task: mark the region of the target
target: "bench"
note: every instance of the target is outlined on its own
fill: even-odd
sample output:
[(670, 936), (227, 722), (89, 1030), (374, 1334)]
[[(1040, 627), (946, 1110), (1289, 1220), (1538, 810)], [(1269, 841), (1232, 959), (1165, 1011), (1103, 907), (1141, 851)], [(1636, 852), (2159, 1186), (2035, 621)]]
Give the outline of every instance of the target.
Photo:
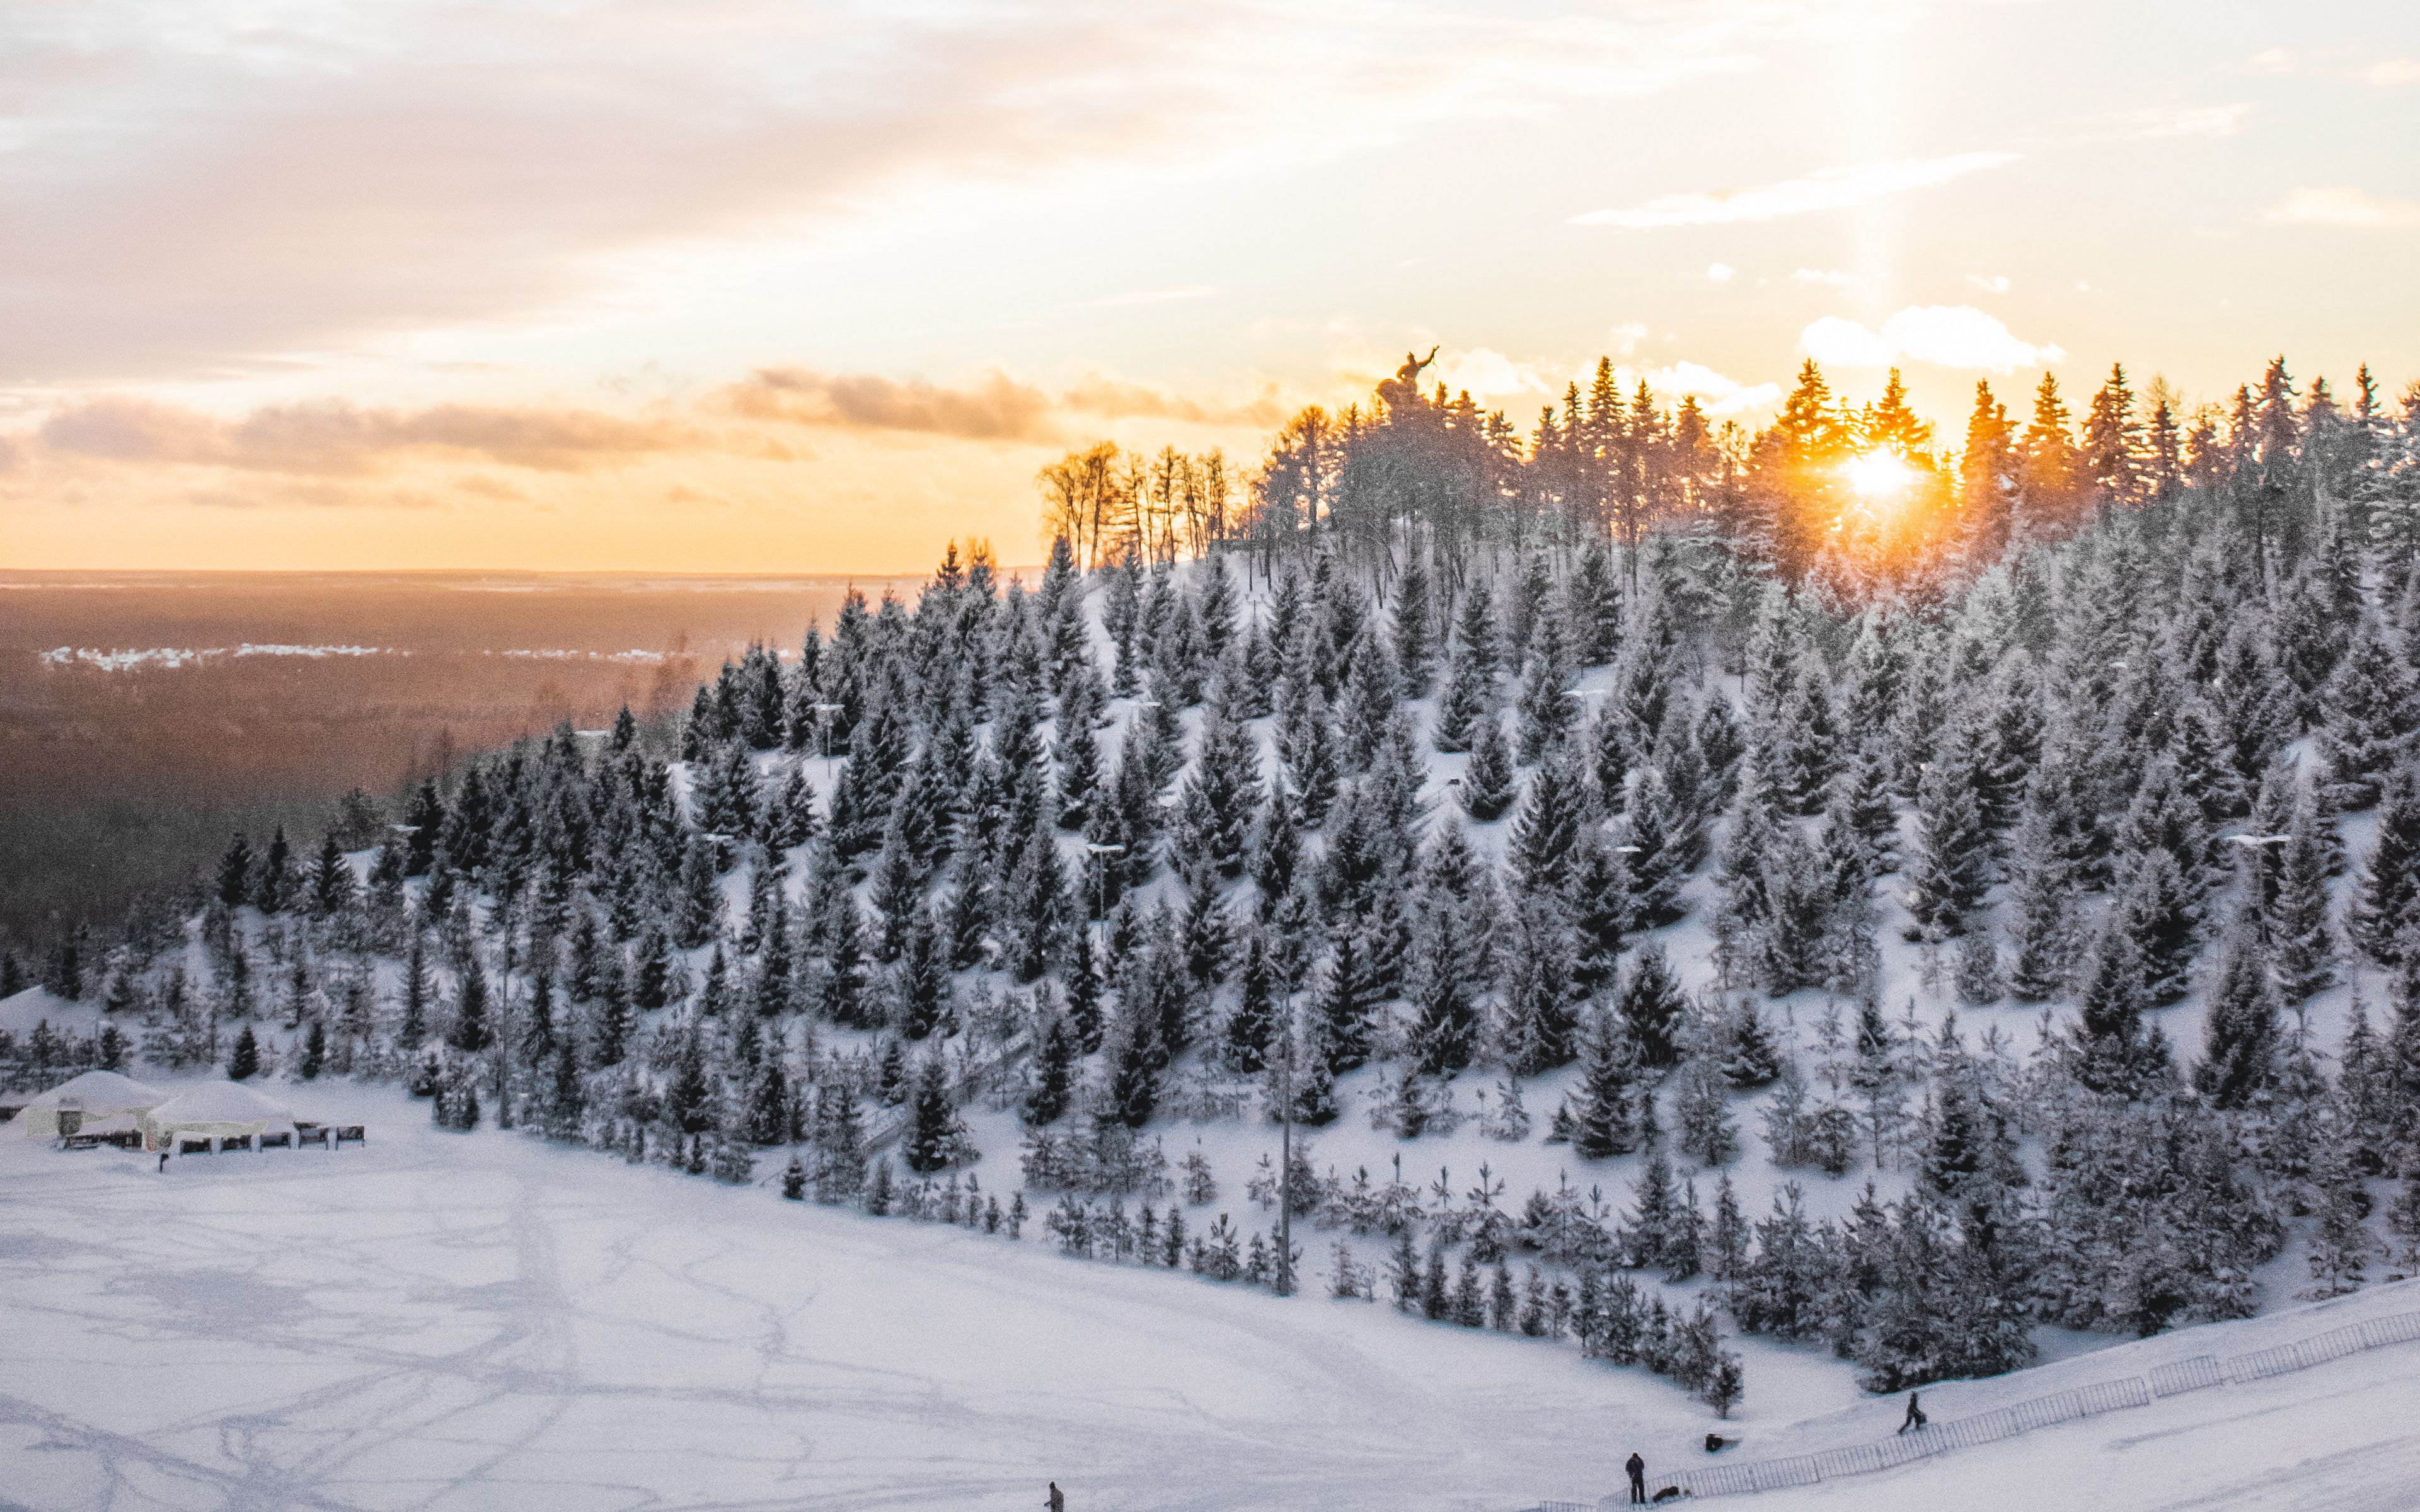
[(338, 1145), (348, 1142), (365, 1144), (365, 1125), (338, 1125), (334, 1127), (334, 1142)]
[(327, 1149), (330, 1145), (331, 1132), (325, 1125), (298, 1125), (294, 1134), (296, 1147), (315, 1144)]
[(97, 1149), (101, 1140), (101, 1135), (79, 1133), (62, 1136), (62, 1148), (70, 1150)]
[(293, 1148), (295, 1143), (295, 1133), (290, 1131), (263, 1132), (259, 1137), (258, 1148), (264, 1150), (270, 1148)]

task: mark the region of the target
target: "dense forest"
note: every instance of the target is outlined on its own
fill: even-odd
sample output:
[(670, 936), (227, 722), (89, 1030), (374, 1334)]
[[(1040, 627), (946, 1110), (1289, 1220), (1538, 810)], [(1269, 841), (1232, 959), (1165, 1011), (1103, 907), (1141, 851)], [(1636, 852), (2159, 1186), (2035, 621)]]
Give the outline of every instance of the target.
[[(2420, 1259), (2420, 387), (2390, 410), (2365, 369), (2348, 403), (2273, 364), (2226, 407), (2194, 409), (2114, 369), (2077, 420), (2047, 376), (2022, 424), (1984, 385), (1953, 454), (1892, 382), (1872, 405), (1842, 406), (1809, 363), (1773, 424), (1753, 436), (1598, 373), (1529, 431), (1419, 384), (1416, 358), (1363, 409), (1301, 413), (1246, 478), (1218, 457), (1081, 451), (1043, 471), (1049, 566), (1028, 585), (954, 548), (915, 600), (850, 598), (830, 625), (726, 665), (680, 719), (520, 744), (311, 841), (238, 836), (185, 909), (144, 910), (118, 937), (64, 939), (37, 975), (103, 1008), (100, 1030), (0, 1045), (20, 1083), (88, 1062), (406, 1081), (449, 1127), (499, 1126), (744, 1182), (765, 1163), (787, 1196), (1050, 1238), (1072, 1254), (1295, 1289), (1303, 1236), (1325, 1233), (1328, 1290), (1657, 1369), (1726, 1410), (1745, 1387), (1724, 1332), (1829, 1344), (1875, 1391), (2026, 1365), (2041, 1323), (2130, 1335), (2252, 1313), (2275, 1288), (2332, 1296)], [(1555, 1144), (1580, 1181), (1534, 1189), (1263, 1165), (1246, 1181), (1255, 1230), (1197, 1216), (1235, 1175), (1165, 1150), (1176, 1130), (1330, 1126), (1350, 1116), (1386, 1129), (1419, 1167), (1425, 1140)]]

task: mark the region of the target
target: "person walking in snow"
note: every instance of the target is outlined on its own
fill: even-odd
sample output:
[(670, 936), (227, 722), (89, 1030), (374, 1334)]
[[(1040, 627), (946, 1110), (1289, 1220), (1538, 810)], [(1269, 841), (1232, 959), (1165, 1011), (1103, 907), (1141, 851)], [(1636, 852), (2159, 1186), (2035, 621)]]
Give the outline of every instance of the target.
[(1912, 1391), (1908, 1401), (1906, 1414), (1898, 1431), (1901, 1435), (1913, 1428), (1921, 1429), (1928, 1420), (1918, 1405), (1918, 1393)]
[(1049, 1483), (1046, 1505), (1048, 1512), (1064, 1512), (1065, 1504), (1063, 1494), (1054, 1481)]
[(1645, 1484), (1646, 1462), (1638, 1453), (1634, 1451), (1627, 1459), (1624, 1467), (1628, 1476), (1630, 1491), (1630, 1504), (1640, 1505), (1648, 1504)]

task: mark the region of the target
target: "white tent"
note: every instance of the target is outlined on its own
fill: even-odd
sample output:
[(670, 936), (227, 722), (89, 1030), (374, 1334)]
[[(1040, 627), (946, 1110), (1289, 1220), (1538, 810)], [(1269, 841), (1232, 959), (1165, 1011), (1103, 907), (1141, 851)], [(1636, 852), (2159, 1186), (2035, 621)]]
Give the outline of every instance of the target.
[(51, 1138), (60, 1134), (60, 1113), (81, 1114), (81, 1120), (87, 1128), (108, 1119), (130, 1115), (138, 1117), (164, 1102), (168, 1094), (115, 1072), (97, 1070), (85, 1072), (30, 1100), (18, 1120), (26, 1138)]
[(239, 1139), (271, 1132), (293, 1130), (293, 1120), (289, 1109), (259, 1092), (228, 1080), (200, 1085), (149, 1109), (141, 1119), (147, 1150), (165, 1148), (177, 1138)]

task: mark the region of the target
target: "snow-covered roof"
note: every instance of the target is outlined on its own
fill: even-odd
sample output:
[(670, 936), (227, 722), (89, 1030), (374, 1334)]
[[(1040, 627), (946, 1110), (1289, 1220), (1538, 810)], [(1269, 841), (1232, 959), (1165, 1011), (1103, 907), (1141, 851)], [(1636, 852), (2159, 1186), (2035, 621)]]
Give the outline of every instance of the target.
[(89, 1112), (105, 1113), (154, 1107), (166, 1100), (169, 1094), (116, 1072), (94, 1070), (80, 1074), (27, 1101), (27, 1108), (54, 1108), (71, 1103)]
[(289, 1108), (249, 1088), (229, 1081), (209, 1082), (182, 1092), (152, 1109), (148, 1120), (155, 1128), (178, 1124), (243, 1124), (291, 1119)]

